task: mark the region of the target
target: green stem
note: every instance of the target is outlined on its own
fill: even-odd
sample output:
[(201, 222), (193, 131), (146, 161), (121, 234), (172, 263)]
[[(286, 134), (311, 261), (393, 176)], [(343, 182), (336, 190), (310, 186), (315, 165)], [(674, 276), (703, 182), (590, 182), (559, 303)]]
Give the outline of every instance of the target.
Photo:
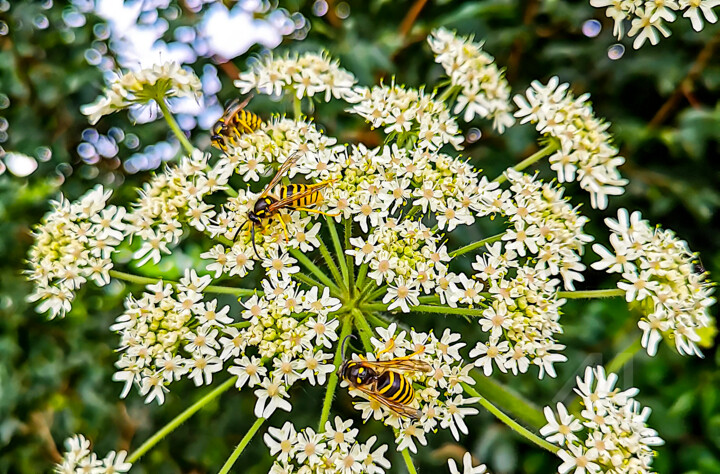
[[(553, 140), (553, 141), (541, 149), (512, 168), (517, 171), (520, 171), (530, 166), (541, 159), (553, 153), (559, 149), (559, 143), (557, 140)], [(506, 182), (507, 178), (504, 173), (493, 181), (499, 183)]]
[(134, 463), (168, 434), (206, 405), (234, 385), (237, 377), (233, 377), (207, 394), (176, 417), (171, 422), (166, 425), (147, 440), (127, 458), (127, 462)]
[[(337, 369), (330, 374), (327, 385), (327, 389), (324, 401), (320, 419), (318, 426), (318, 432), (322, 432), (324, 430), (324, 426), (328, 419), (334, 395), (338, 382), (338, 376)], [(341, 332), (337, 345), (337, 347), (333, 362), (334, 366), (339, 369), (344, 356), (343, 351), (344, 346), (343, 342), (347, 336), (351, 334), (352, 326), (351, 315), (348, 315), (343, 318)]]
[(418, 298), (419, 302), (424, 303), (439, 303), (440, 299), (441, 298), (437, 295), (425, 295), (427, 296), (422, 296)]
[(326, 217), (327, 225), (340, 266), (346, 287), (349, 289), (351, 288), (351, 282), (349, 278), (348, 268), (345, 261), (345, 254), (338, 235), (334, 220), (332, 217)]
[(477, 382), (474, 386), (477, 392), (504, 411), (523, 421), (523, 423), (533, 428), (538, 430), (547, 424), (546, 419), (541, 409), (511, 388), (500, 383), (492, 377), (487, 377), (477, 370), (472, 370), (469, 375)]
[(373, 313), (368, 313), (367, 316), (366, 320), (372, 321), (373, 325), (377, 327), (381, 327), (386, 328), (388, 327), (390, 323), (385, 320), (381, 317), (378, 316)]
[(298, 98), (296, 94), (293, 97), (293, 110), (294, 118), (296, 121), (301, 119), (302, 117), (302, 109), (301, 98)]
[(266, 419), (261, 417), (257, 419), (250, 429), (245, 435), (233, 452), (222, 467), (218, 474), (227, 474), (230, 470), (242, 452), (252, 439)]
[(414, 206), (413, 206), (407, 214), (406, 213), (405, 219), (409, 219), (408, 220), (413, 217), (416, 213), (422, 209), (422, 207), (418, 205)]
[[(347, 277), (347, 285), (351, 297), (353, 296), (355, 287), (356, 286), (354, 270), (354, 257), (350, 255), (345, 254)], [(351, 249), (349, 240), (352, 234), (352, 219), (345, 219), (344, 234), (345, 251)], [(342, 261), (343, 256), (338, 255), (338, 258)]]
[(459, 87), (460, 86), (448, 85), (441, 95), (437, 97), (436, 101), (443, 102), (445, 102)]
[(471, 386), (463, 382), (462, 385), (466, 393), (479, 399), (479, 403), (514, 431), (534, 444), (555, 454), (560, 448), (539, 437), (515, 421), (496, 407), (481, 395)]
[(156, 101), (157, 102), (168, 125), (190, 157), (194, 150), (194, 148), (184, 133), (180, 128), (165, 102), (164, 97)]
[(337, 287), (341, 289), (344, 293), (346, 290), (344, 283), (345, 279), (341, 276), (337, 266), (334, 261), (328, 249), (324, 243), (322, 239), (319, 239), (320, 245), (320, 250), (323, 257), (333, 277), (337, 283)]
[(330, 288), (335, 290), (336, 292), (340, 293), (338, 287), (307, 257), (300, 251), (296, 249), (290, 249), (290, 253), (318, 278), (320, 281)]
[(557, 298), (576, 299), (584, 299), (607, 298), (625, 296), (625, 291), (618, 288), (616, 289), (588, 290), (586, 291), (557, 291)]
[(322, 289), (324, 285), (310, 277), (300, 272), (291, 275), (291, 276), (301, 282), (311, 287), (317, 287), (320, 289)]
[(415, 468), (412, 460), (409, 453), (408, 449), (406, 448), (401, 452), (407, 468), (409, 474), (417, 474), (417, 470)]
[(605, 366), (606, 374), (616, 373), (642, 349), (641, 341), (641, 337), (638, 337), (629, 345), (623, 350), (615, 355), (615, 357)]
[(454, 251), (449, 254), (450, 257), (454, 257), (471, 251), (481, 247), (489, 243), (495, 242), (501, 239), (505, 234), (504, 232), (492, 236), (471, 244), (465, 246), (458, 249)]
[(369, 264), (367, 263), (363, 263), (360, 267), (358, 274), (355, 287), (359, 293), (363, 287), (369, 266)]
[(371, 338), (373, 333), (371, 328), (367, 321), (362, 312), (354, 308), (352, 311), (356, 325), (360, 334), (363, 345), (366, 351), (372, 351), (372, 347)]
[[(144, 285), (154, 284), (160, 281), (167, 283), (175, 287), (180, 284), (179, 282), (160, 278), (145, 277), (128, 273), (115, 270), (110, 270), (109, 275), (115, 278), (137, 284)], [(251, 296), (255, 294), (262, 295), (262, 291), (251, 289), (229, 287), (212, 285), (208, 285), (203, 291), (204, 292), (220, 294), (228, 294), (240, 296)]]

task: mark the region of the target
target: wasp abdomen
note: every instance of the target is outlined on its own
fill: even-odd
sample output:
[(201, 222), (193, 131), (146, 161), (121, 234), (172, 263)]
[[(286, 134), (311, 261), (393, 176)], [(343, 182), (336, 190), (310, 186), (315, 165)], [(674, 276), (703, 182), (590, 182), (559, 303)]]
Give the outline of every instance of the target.
[[(287, 207), (294, 208), (302, 207), (303, 208), (315, 205), (322, 201), (322, 196), (320, 190), (318, 190), (302, 196)], [(294, 195), (305, 193), (313, 188), (315, 185), (297, 184), (291, 184), (286, 186), (282, 186), (280, 190), (280, 200), (292, 197)]]
[(391, 371), (385, 371), (378, 378), (376, 386), (377, 392), (386, 398), (400, 404), (408, 404), (414, 399), (414, 390), (408, 380), (401, 374)]
[(234, 115), (229, 120), (231, 126), (237, 130), (239, 136), (245, 133), (250, 133), (256, 131), (263, 123), (262, 119), (255, 114), (246, 110), (240, 110)]

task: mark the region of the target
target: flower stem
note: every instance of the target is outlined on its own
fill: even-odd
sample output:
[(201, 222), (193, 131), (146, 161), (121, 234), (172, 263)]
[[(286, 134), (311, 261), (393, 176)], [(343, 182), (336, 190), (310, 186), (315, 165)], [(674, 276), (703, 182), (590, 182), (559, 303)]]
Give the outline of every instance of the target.
[(384, 319), (378, 316), (373, 313), (367, 313), (366, 318), (366, 320), (371, 321), (374, 326), (386, 328), (391, 324)]
[(346, 287), (350, 289), (351, 284), (349, 279), (347, 266), (345, 262), (345, 254), (339, 238), (333, 218), (329, 217), (326, 217), (327, 225), (329, 232), (330, 233), (340, 266)]
[[(536, 162), (545, 157), (553, 153), (559, 149), (559, 144), (555, 139), (553, 141), (541, 149), (512, 168), (517, 171), (520, 171), (532, 165)], [(501, 184), (507, 180), (505, 173), (500, 176), (493, 181)]]
[(352, 312), (357, 329), (358, 328), (365, 351), (372, 351), (371, 336), (372, 338), (372, 330), (362, 312), (356, 309), (353, 309)]
[(369, 264), (367, 263), (363, 263), (360, 267), (355, 285), (357, 290), (360, 291), (363, 287), (369, 266)]
[(134, 463), (168, 434), (189, 418), (195, 413), (220, 395), (235, 384), (237, 377), (233, 377), (207, 394), (176, 417), (146, 441), (127, 458), (127, 462)]
[[(347, 286), (351, 296), (353, 296), (355, 287), (354, 260), (352, 255), (344, 254), (347, 273)], [(352, 234), (352, 219), (345, 219), (344, 232), (344, 246), (345, 250), (349, 250), (351, 248), (350, 243), (350, 238)], [(337, 257), (342, 261), (342, 255)]]
[(318, 287), (319, 289), (323, 287), (323, 284), (306, 275), (301, 272), (296, 273), (291, 275), (291, 276), (301, 282), (311, 287)]
[(302, 109), (301, 98), (298, 98), (296, 93), (293, 97), (293, 110), (294, 118), (296, 121), (301, 119), (302, 117)]
[(614, 358), (606, 365), (605, 369), (607, 374), (616, 373), (642, 349), (641, 341), (641, 337), (637, 337), (633, 342), (620, 352), (616, 354)]
[(449, 254), (450, 257), (454, 257), (463, 254), (481, 247), (489, 243), (492, 243), (501, 239), (505, 234), (504, 232), (486, 238), (477, 242), (467, 245), (458, 249), (454, 251)]
[[(160, 280), (175, 287), (180, 284), (179, 282), (160, 278), (145, 277), (128, 273), (115, 270), (110, 270), (109, 273), (110, 276), (118, 279), (142, 285), (148, 285), (158, 283)], [(262, 295), (262, 291), (251, 289), (229, 287), (212, 285), (209, 285), (204, 288), (203, 292), (222, 294), (228, 294), (240, 296), (251, 296), (255, 294)]]
[(290, 249), (290, 253), (297, 259), (309, 270), (323, 283), (330, 288), (340, 293), (338, 287), (307, 257), (300, 251), (296, 249)]
[(164, 99), (159, 99), (157, 102), (168, 125), (172, 131), (178, 139), (185, 150), (190, 157), (194, 150), (194, 148), (187, 138), (185, 134), (180, 128), (171, 112), (170, 111)]
[(555, 454), (560, 448), (550, 443), (536, 435), (518, 423), (500, 410), (482, 396), (471, 386), (463, 382), (462, 385), (466, 393), (470, 394), (473, 397), (479, 398), (479, 403), (514, 431), (534, 444)]
[(250, 429), (245, 435), (233, 452), (222, 467), (218, 474), (227, 474), (245, 448), (249, 443), (266, 419), (261, 417), (257, 419)]
[[(328, 419), (334, 395), (338, 382), (338, 376), (337, 369), (330, 374), (327, 385), (327, 389), (324, 401), (320, 419), (318, 426), (318, 432), (323, 431), (324, 426)], [(338, 369), (342, 362), (344, 355), (342, 352), (344, 346), (342, 343), (352, 330), (352, 326), (351, 315), (347, 315), (343, 318), (341, 332), (337, 345), (335, 356), (333, 362), (334, 366)]]
[(522, 420), (524, 424), (538, 430), (546, 424), (546, 419), (541, 409), (533, 403), (525, 398), (510, 387), (502, 384), (492, 377), (485, 376), (477, 370), (471, 370), (470, 375), (477, 383), (473, 386), (480, 394), (502, 410), (517, 418)]
[(408, 449), (407, 448), (401, 451), (404, 460), (409, 474), (417, 474), (417, 470), (415, 468), (412, 460), (409, 453)]
[(588, 291), (557, 291), (557, 298), (576, 299), (583, 299), (606, 298), (616, 297), (625, 295), (625, 290), (619, 289), (586, 290)]
[(458, 88), (458, 86), (452, 85), (448, 85), (443, 92), (436, 100), (440, 102), (445, 102)]
[(319, 239), (320, 245), (320, 250), (323, 257), (332, 275), (336, 282), (336, 286), (344, 292), (346, 290), (344, 282), (346, 279), (340, 276), (340, 272), (331, 255), (327, 247), (324, 243), (322, 239)]

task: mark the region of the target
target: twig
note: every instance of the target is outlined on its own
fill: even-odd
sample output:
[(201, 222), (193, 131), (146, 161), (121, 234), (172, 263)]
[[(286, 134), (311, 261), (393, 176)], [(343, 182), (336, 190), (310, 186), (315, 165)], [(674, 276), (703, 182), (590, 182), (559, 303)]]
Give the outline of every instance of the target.
[(404, 39), (408, 34), (411, 30), (419, 15), (422, 10), (427, 2), (427, 0), (416, 0), (413, 5), (408, 11), (401, 23), (398, 30), (400, 36)]
[(648, 128), (653, 129), (664, 123), (671, 115), (683, 96), (687, 96), (687, 92), (691, 90), (694, 83), (700, 76), (712, 57), (716, 46), (720, 43), (720, 33), (717, 33), (703, 48), (699, 53), (687, 74), (680, 82), (665, 103), (660, 108), (649, 122)]

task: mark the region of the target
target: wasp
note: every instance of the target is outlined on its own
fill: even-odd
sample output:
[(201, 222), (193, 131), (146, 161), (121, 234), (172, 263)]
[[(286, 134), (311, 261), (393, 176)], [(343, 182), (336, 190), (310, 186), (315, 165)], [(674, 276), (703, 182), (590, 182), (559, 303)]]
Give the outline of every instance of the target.
[(264, 219), (277, 219), (282, 226), (286, 242), (289, 241), (287, 227), (281, 215), (280, 211), (284, 209), (314, 213), (336, 218), (339, 213), (327, 213), (310, 207), (319, 204), (323, 199), (321, 191), (335, 180), (331, 179), (312, 184), (294, 184), (284, 185), (279, 188), (279, 197), (273, 196), (270, 192), (293, 165), (297, 162), (301, 155), (294, 152), (280, 167), (275, 175), (247, 214), (247, 219), (241, 226), (236, 234), (235, 239), (247, 224), (251, 224), (251, 237), (253, 248), (257, 257), (259, 257), (255, 242), (255, 230), (257, 226), (261, 226)]
[(213, 145), (217, 148), (224, 151), (226, 149), (225, 140), (233, 141), (235, 137), (240, 136), (246, 133), (251, 133), (257, 130), (263, 123), (262, 119), (255, 114), (244, 109), (252, 98), (252, 95), (240, 103), (239, 99), (233, 100), (226, 109), (222, 117), (217, 121), (213, 127), (211, 140)]
[[(370, 361), (361, 356), (361, 360), (344, 360), (338, 372), (339, 376), (353, 387), (389, 409), (399, 415), (418, 420), (422, 414), (420, 410), (409, 406), (414, 400), (415, 392), (411, 383), (403, 373), (410, 372), (432, 372), (432, 367), (429, 363), (413, 358), (424, 351), (424, 346), (412, 354), (386, 361)], [(383, 350), (377, 353), (376, 357), (391, 350), (394, 346), (394, 340), (391, 339), (390, 344)], [(344, 346), (340, 351), (344, 353)], [(345, 345), (346, 337), (342, 344)]]

